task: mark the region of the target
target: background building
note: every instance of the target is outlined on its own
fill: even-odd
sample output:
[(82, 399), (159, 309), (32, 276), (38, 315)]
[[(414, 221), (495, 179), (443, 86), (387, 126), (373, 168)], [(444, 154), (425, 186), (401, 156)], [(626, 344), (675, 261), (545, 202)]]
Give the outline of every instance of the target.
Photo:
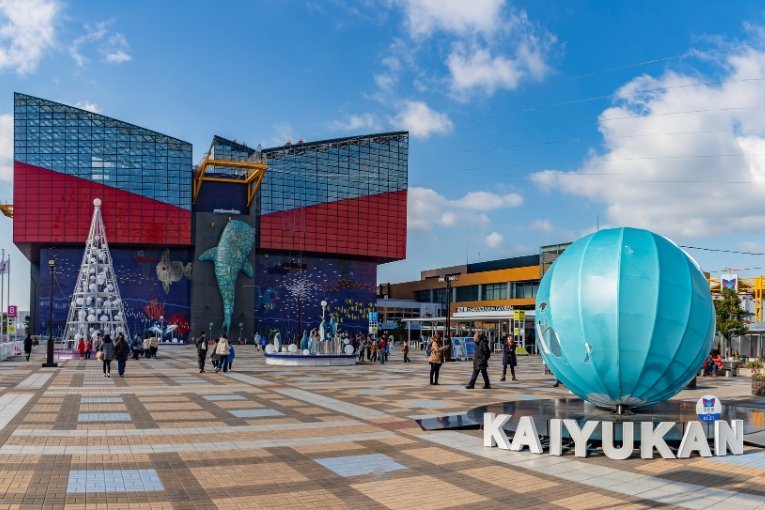
[[(406, 257), (406, 201), (408, 174), (408, 133), (400, 132), (354, 137), (259, 150), (216, 136), (199, 169), (193, 167), (191, 143), (77, 108), (16, 93), (14, 117), (14, 242), (32, 263), (31, 312), (34, 332), (47, 331), (49, 279), (47, 260), (56, 259), (53, 320), (54, 335), (62, 332), (90, 223), (93, 198), (101, 198), (104, 221), (131, 333), (142, 332), (154, 325), (177, 325), (175, 335), (184, 338), (189, 332), (212, 327), (215, 335), (224, 315), (213, 264), (198, 261), (200, 255), (216, 244), (230, 219), (246, 222), (256, 230), (255, 243), (249, 256), (255, 278), (238, 277), (230, 337), (252, 337), (255, 330), (265, 333), (277, 328), (286, 336), (317, 325), (322, 313), (321, 300), (327, 301), (326, 314), (335, 314), (344, 329), (367, 330), (367, 313), (374, 307), (377, 264)], [(263, 162), (266, 172), (253, 169)]]
[[(426, 331), (443, 328), (448, 309), (454, 336), (473, 334), (467, 328), (483, 328), (494, 342), (516, 327), (524, 330), (516, 334), (517, 340), (528, 345), (534, 345), (533, 314), (537, 290), (544, 273), (570, 243), (563, 243), (540, 247), (539, 254), (529, 255), (422, 271), (420, 280), (408, 282), (381, 284), (378, 289), (378, 309), (383, 313), (393, 306), (400, 308), (407, 302), (418, 304), (431, 303), (438, 307), (430, 317), (425, 314), (418, 316), (426, 319), (420, 324), (413, 322), (409, 327), (414, 331), (407, 334), (412, 338), (419, 339), (421, 326)], [(530, 312), (519, 322), (514, 314), (515, 309)], [(405, 314), (406, 319), (412, 319), (414, 306), (410, 305), (410, 313)]]

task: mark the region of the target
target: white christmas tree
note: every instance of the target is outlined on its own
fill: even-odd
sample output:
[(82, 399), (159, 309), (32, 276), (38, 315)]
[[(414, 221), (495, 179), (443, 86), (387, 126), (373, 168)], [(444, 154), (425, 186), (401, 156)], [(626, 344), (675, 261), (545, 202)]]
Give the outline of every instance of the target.
[(81, 338), (92, 337), (97, 331), (103, 335), (108, 334), (113, 338), (119, 333), (123, 333), (126, 338), (130, 338), (127, 326), (123, 303), (121, 299), (109, 249), (100, 208), (101, 200), (97, 198), (92, 202), (95, 206), (89, 233), (79, 273), (73, 294), (65, 331), (65, 339), (77, 341)]

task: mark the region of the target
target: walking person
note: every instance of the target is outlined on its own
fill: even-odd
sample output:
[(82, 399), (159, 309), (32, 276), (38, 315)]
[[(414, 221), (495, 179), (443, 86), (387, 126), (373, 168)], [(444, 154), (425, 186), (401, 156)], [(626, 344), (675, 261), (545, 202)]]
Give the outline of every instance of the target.
[(476, 333), (474, 336), (475, 344), (475, 353), (473, 371), (472, 376), (469, 382), (465, 387), (467, 389), (473, 389), (479, 373), (480, 372), (484, 381), (484, 389), (491, 389), (491, 387), (488, 375), (488, 361), (491, 355), (490, 348), (485, 334)]
[(214, 371), (216, 373), (222, 370), (226, 373), (227, 365), (227, 358), (229, 351), (230, 346), (226, 335), (222, 333), (219, 339), (214, 351), (217, 356), (218, 360), (217, 365)]
[(140, 353), (142, 349), (142, 341), (141, 336), (137, 334), (133, 336), (131, 347), (133, 360), (138, 360)]
[(219, 341), (217, 337), (214, 341), (211, 351), (210, 358), (214, 368), (214, 372), (217, 372), (219, 357), (217, 354), (217, 348)]
[(235, 350), (233, 344), (230, 344), (229, 351), (229, 352), (226, 358), (227, 369), (228, 371), (232, 371), (232, 367), (233, 361), (235, 357)]
[(268, 340), (266, 335), (261, 335), (260, 340), (261, 349), (265, 355), (266, 347), (268, 344)]
[(150, 338), (150, 345), (151, 357), (153, 358), (157, 358), (158, 344), (158, 339), (155, 335)]
[(366, 346), (366, 341), (363, 337), (359, 339), (358, 354), (358, 359), (359, 363), (364, 361)]
[(516, 349), (513, 336), (509, 334), (503, 344), (503, 372), (500, 381), (505, 381), (508, 366), (510, 367), (512, 380), (516, 382), (515, 367), (517, 364), (517, 360)]
[(443, 364), (444, 358), (443, 354), (449, 347), (442, 345), (442, 334), (439, 332), (431, 338), (431, 342), (428, 350), (430, 351), (428, 358), (430, 365), (430, 385), (439, 385), (438, 381), (441, 365)]
[(378, 347), (377, 343), (375, 339), (371, 339), (370, 347), (371, 357), (371, 362), (377, 362), (377, 353)]
[(77, 350), (80, 357), (80, 359), (84, 359), (86, 347), (86, 344), (84, 338), (80, 337), (77, 343)]
[(206, 333), (203, 329), (200, 334), (196, 341), (196, 345), (198, 358), (198, 364), (199, 372), (201, 373), (205, 372), (205, 365), (207, 356), (208, 348), (208, 341), (206, 335)]
[(406, 363), (410, 362), (410, 360), (408, 356), (409, 350), (409, 343), (406, 341), (404, 341), (402, 346), (403, 358), (403, 362)]
[(151, 358), (151, 348), (150, 350), (151, 343), (151, 339), (152, 338), (147, 335), (142, 344), (144, 357), (147, 359)]
[(86, 360), (91, 358), (91, 355), (93, 347), (92, 341), (91, 339), (87, 339), (85, 343), (85, 358)]
[(31, 335), (28, 334), (25, 338), (24, 341), (24, 350), (26, 357), (26, 361), (29, 361), (31, 356), (33, 341)]
[(118, 373), (120, 377), (124, 377), (127, 360), (130, 354), (131, 349), (122, 333), (119, 333), (114, 344), (114, 356), (117, 361)]
[(384, 336), (380, 338), (378, 352), (379, 350), (379, 358), (380, 364), (384, 364), (386, 360), (386, 355), (387, 341), (385, 336)]
[(107, 333), (104, 337), (101, 343), (97, 349), (101, 354), (103, 365), (103, 369), (104, 377), (110, 378), (111, 362), (114, 358), (114, 344), (111, 338)]

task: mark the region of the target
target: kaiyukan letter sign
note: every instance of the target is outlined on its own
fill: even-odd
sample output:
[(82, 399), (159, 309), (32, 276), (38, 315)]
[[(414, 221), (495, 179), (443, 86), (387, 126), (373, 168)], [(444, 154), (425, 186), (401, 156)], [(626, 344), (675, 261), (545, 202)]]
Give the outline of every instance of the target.
[[(622, 445), (617, 448), (614, 443), (614, 421), (586, 421), (581, 428), (575, 419), (550, 419), (549, 424), (549, 455), (562, 456), (562, 443), (564, 426), (574, 443), (575, 457), (587, 457), (587, 444), (597, 427), (601, 426), (602, 447), (603, 453), (609, 458), (616, 460), (623, 460), (632, 456), (635, 448), (634, 431), (635, 422), (622, 422)], [(687, 458), (695, 451), (702, 457), (712, 457), (712, 452), (700, 421), (686, 422), (685, 430), (676, 457), (663, 438), (676, 424), (672, 422), (660, 422), (655, 428), (653, 422), (639, 422), (641, 438), (639, 448), (642, 459), (652, 459), (656, 449), (664, 459)], [(511, 415), (490, 413), (484, 413), (484, 447), (495, 447), (511, 451), (521, 451), (525, 446), (533, 453), (542, 454), (543, 450), (534, 419), (528, 416), (521, 417), (512, 441), (506, 436), (503, 426), (511, 419)], [(734, 420), (730, 422), (714, 421), (714, 456), (726, 456), (729, 450), (732, 455), (743, 455), (743, 420)]]

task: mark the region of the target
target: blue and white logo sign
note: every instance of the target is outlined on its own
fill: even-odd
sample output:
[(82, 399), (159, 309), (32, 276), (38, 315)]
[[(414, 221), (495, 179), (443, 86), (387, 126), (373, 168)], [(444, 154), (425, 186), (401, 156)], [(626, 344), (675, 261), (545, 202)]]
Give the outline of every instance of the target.
[(719, 399), (713, 395), (705, 395), (698, 399), (696, 406), (696, 410), (698, 417), (703, 421), (710, 422), (720, 419), (722, 408)]

